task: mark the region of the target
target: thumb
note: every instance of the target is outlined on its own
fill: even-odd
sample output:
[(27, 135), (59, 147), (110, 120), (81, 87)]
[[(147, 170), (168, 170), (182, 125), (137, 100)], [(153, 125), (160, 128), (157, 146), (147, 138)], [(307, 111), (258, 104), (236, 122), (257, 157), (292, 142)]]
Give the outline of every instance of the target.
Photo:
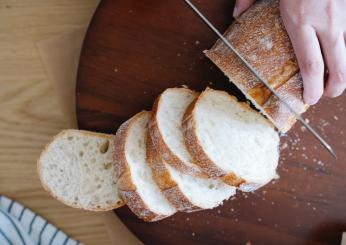
[(236, 0), (236, 2), (233, 13), (233, 17), (235, 18), (239, 17), (242, 13), (252, 5), (256, 0)]

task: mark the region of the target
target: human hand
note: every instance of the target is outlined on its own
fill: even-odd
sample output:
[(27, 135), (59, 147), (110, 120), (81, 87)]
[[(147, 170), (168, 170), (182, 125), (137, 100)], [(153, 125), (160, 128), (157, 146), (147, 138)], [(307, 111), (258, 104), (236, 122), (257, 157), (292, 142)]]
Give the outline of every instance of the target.
[[(280, 0), (280, 7), (281, 15), (290, 38), (297, 58), (304, 84), (304, 98), (305, 102), (312, 105), (318, 102), (322, 95), (329, 97), (336, 97), (342, 94), (346, 87), (346, 48), (345, 44), (346, 34), (346, 16), (344, 12), (346, 9), (346, 0), (323, 0), (319, 1), (309, 0)], [(237, 0), (235, 9), (233, 15), (238, 16), (256, 1), (254, 0)], [(325, 67), (328, 72), (325, 77)]]

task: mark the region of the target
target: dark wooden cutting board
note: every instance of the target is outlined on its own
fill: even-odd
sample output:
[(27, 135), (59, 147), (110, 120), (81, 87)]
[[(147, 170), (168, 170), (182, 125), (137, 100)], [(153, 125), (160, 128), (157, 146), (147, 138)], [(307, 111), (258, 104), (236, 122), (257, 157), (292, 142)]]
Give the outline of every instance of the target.
[[(127, 227), (146, 243), (153, 244), (340, 244), (342, 232), (346, 230), (346, 141), (345, 137), (346, 131), (346, 94), (338, 99), (330, 100), (324, 99), (316, 107), (312, 107), (306, 115), (314, 126), (320, 131), (333, 146), (338, 154), (338, 161), (333, 160), (311, 135), (297, 123), (288, 135), (282, 137), (282, 151), (279, 172), (280, 178), (254, 193), (240, 193), (220, 207), (210, 210), (188, 214), (180, 213), (157, 223), (145, 223), (135, 217), (126, 206), (115, 211)], [(137, 112), (144, 109), (150, 110), (152, 103), (157, 95), (169, 87), (185, 85), (200, 91), (207, 86), (226, 90), (244, 100), (241, 94), (201, 52), (211, 47), (217, 38), (185, 5), (183, 1), (167, 0), (104, 0), (100, 4), (90, 25), (83, 47), (79, 68), (77, 90), (77, 106), (78, 124), (81, 129), (115, 133), (119, 125)], [(233, 22), (231, 16), (233, 4), (232, 0), (194, 1), (208, 17), (223, 31)]]

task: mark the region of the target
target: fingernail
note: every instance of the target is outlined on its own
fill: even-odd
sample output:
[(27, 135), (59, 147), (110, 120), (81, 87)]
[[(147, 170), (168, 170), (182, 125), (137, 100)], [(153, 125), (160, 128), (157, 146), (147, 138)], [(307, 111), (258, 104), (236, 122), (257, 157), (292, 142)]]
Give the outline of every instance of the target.
[(239, 8), (236, 4), (233, 11), (233, 17), (236, 18), (238, 17), (240, 13)]
[(304, 98), (304, 102), (309, 105), (311, 105), (311, 106), (316, 104), (317, 103), (319, 99), (314, 99), (316, 98), (307, 97), (309, 98)]

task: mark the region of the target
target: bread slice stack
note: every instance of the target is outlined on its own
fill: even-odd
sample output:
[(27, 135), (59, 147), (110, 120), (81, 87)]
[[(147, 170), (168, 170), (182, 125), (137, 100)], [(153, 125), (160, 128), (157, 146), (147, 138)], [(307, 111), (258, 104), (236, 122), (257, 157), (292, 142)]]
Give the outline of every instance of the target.
[(64, 131), (51, 142), (42, 153), (38, 163), (39, 175), (43, 185), (53, 196), (67, 205), (88, 210), (99, 211), (117, 208), (125, 203), (137, 216), (145, 221), (156, 221), (172, 215), (177, 212), (190, 212), (217, 207), (236, 193), (237, 189), (244, 191), (253, 191), (275, 178), (279, 155), (279, 137), (273, 125), (260, 114), (224, 91), (213, 90), (208, 88), (200, 94), (186, 88), (171, 88), (166, 90), (156, 99), (151, 112), (143, 111), (137, 114), (121, 125), (114, 136), (71, 130)]

